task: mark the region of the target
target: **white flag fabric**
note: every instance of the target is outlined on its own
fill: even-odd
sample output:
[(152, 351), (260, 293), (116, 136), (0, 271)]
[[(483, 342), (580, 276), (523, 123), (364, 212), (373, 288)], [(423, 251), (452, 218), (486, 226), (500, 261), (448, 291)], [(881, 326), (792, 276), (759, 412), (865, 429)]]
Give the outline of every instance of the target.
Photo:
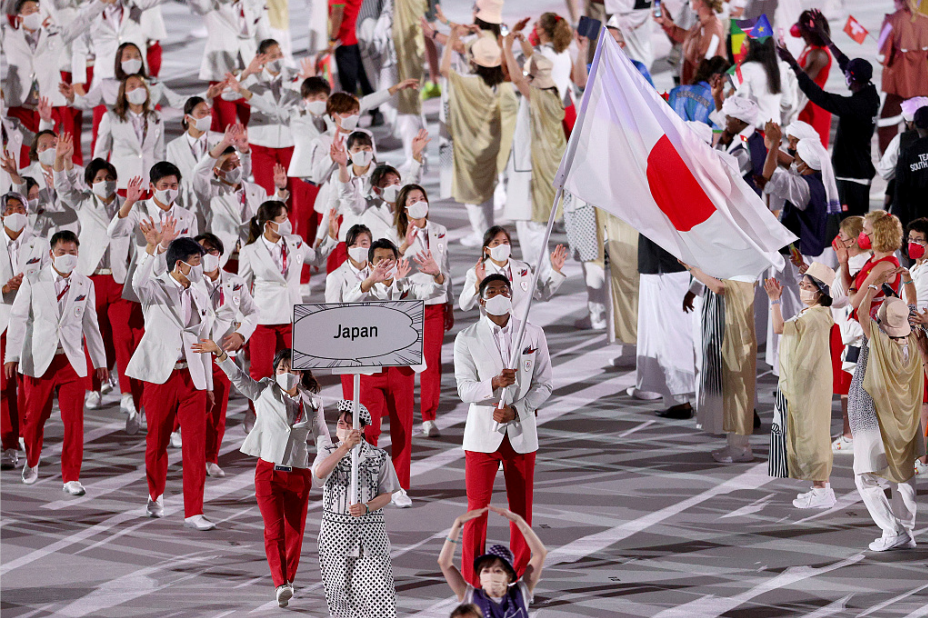
[(781, 225), (743, 178), (731, 159), (702, 141), (643, 78), (608, 34), (601, 35), (580, 112), (554, 183), (579, 198), (617, 216), (677, 258), (716, 277), (758, 276), (769, 267), (783, 268), (783, 257), (777, 251), (797, 238)]

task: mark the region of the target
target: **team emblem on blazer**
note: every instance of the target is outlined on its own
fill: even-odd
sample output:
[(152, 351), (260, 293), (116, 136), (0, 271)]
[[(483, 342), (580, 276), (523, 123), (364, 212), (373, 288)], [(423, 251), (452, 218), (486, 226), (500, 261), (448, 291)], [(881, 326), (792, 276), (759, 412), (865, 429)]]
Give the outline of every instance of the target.
[(27, 261), (26, 265), (33, 264), (39, 262), (41, 258), (39, 257), (34, 257)]
[(445, 237), (445, 233), (442, 233), (437, 236), (438, 239), (441, 239)]
[(85, 300), (86, 297), (87, 296), (82, 294), (76, 298), (74, 302), (79, 302)]
[(244, 286), (241, 284), (235, 284), (233, 287), (233, 292), (235, 291), (239, 291)]
[(524, 371), (529, 372), (531, 368), (532, 362), (531, 360), (528, 360), (524, 361)]
[(302, 247), (302, 240), (298, 240), (297, 243), (296, 248), (298, 249)]
[(522, 354), (532, 354), (536, 352), (537, 348), (529, 346), (522, 351)]
[(528, 269), (526, 268), (527, 269), (522, 269), (520, 272), (520, 276), (524, 276), (523, 277), (528, 275)]
[(523, 291), (527, 291), (528, 289), (528, 282), (526, 281), (522, 281), (521, 284)]

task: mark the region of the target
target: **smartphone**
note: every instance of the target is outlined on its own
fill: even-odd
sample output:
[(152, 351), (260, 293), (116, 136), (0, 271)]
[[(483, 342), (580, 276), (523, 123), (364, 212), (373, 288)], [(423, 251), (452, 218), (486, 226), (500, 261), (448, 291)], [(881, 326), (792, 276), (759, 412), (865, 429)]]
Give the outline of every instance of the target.
[(508, 25), (504, 24), (500, 24), (500, 32), (501, 36), (505, 37), (509, 35), (510, 31), (509, 30)]
[(658, 18), (662, 16), (661, 5), (661, 1), (659, 0), (654, 0), (653, 4), (655, 17), (659, 17)]
[(601, 21), (585, 16), (581, 16), (577, 28), (578, 35), (585, 37), (594, 43), (598, 38), (601, 25)]

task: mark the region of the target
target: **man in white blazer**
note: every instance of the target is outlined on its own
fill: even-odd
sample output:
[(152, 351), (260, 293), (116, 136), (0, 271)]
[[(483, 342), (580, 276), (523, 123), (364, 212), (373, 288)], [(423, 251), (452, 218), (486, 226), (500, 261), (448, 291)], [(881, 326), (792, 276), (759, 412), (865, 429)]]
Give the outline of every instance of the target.
[(50, 242), (50, 264), (25, 278), (12, 307), (4, 363), (4, 376), (10, 380), (17, 370), (23, 375), (25, 419), (26, 423), (24, 432), (27, 460), (22, 473), (23, 483), (32, 485), (36, 482), (44, 435), (44, 425), (51, 415), (53, 398), (56, 390), (64, 429), (64, 441), (61, 459), (63, 491), (72, 495), (83, 495), (85, 491), (79, 480), (83, 451), (83, 396), (87, 365), (84, 349), (84, 340), (93, 366), (101, 380), (108, 379), (104, 347), (97, 323), (93, 281), (75, 271), (78, 259), (79, 241), (74, 232), (62, 231), (53, 235)]
[[(205, 477), (205, 435), (207, 402), (212, 399), (213, 375), (210, 357), (192, 352), (191, 346), (210, 336), (214, 320), (211, 302), (199, 285), (203, 275), (201, 260), (203, 248), (190, 237), (176, 238), (175, 220), (168, 218), (159, 229), (151, 219), (139, 223), (148, 244), (133, 277), (133, 285), (141, 300), (145, 316), (145, 333), (126, 370), (129, 376), (145, 382), (144, 405), (148, 421), (145, 457), (149, 494), (146, 510), (148, 517), (163, 517), (163, 495), (166, 482), (168, 458), (167, 451), (176, 416), (184, 436), (182, 448), (185, 527), (208, 531), (216, 526), (203, 516), (203, 496)], [(171, 240), (164, 255), (167, 271), (157, 276), (153, 275), (153, 265), (162, 258), (155, 254), (161, 244)]]
[[(508, 368), (519, 325), (518, 321), (512, 317), (511, 284), (506, 276), (493, 273), (481, 282), (479, 303), (486, 313), (477, 323), (458, 333), (454, 348), (455, 374), (459, 396), (469, 407), (464, 433), (466, 488), (469, 511), (490, 505), (494, 481), (499, 465), (503, 467), (510, 510), (531, 522), (535, 457), (538, 446), (536, 423), (537, 410), (549, 397), (553, 389), (551, 365), (545, 335), (541, 328), (527, 322), (515, 367)], [(468, 582), (479, 586), (473, 567), (474, 557), (484, 554), (487, 518), (483, 516), (465, 523), (462, 545), (462, 573)], [(520, 575), (530, 558), (530, 551), (517, 527), (512, 524), (510, 545), (515, 558), (514, 566)], [(508, 403), (499, 408), (501, 397)]]
[[(45, 238), (37, 235), (28, 225), (25, 198), (17, 193), (7, 193), (2, 198), (2, 226), (0, 234), (3, 250), (0, 254), (0, 281), (2, 288), (0, 299), (0, 360), (5, 356), (7, 345), (7, 331), (13, 304), (24, 278), (40, 270), (48, 262), (49, 246)], [(15, 375), (8, 380), (4, 372), (0, 372), (0, 437), (2, 441), (2, 454), (0, 458), (0, 469), (14, 469), (18, 463), (19, 438), (25, 420), (22, 402), (21, 376)]]

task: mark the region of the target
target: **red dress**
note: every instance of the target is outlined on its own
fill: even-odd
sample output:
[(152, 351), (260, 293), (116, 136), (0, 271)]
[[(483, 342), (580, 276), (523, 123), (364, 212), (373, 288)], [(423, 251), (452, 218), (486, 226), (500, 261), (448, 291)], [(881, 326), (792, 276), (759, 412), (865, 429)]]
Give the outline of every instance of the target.
[[(831, 120), (832, 114), (809, 101), (798, 115), (798, 120), (806, 122), (816, 130), (820, 136), (823, 146), (827, 149), (829, 144)], [(823, 50), (828, 58), (827, 64), (818, 74), (814, 80), (815, 84), (824, 89), (833, 61), (832, 55), (826, 47), (808, 46), (803, 51), (797, 62), (804, 70), (808, 62), (808, 57), (812, 50)]]
[[(895, 256), (891, 255), (875, 261), (871, 257), (855, 277), (853, 284), (854, 289), (860, 290), (866, 279), (877, 264), (884, 262), (890, 262), (895, 268), (899, 268), (899, 261)], [(878, 310), (885, 298), (885, 293), (881, 290), (874, 295), (872, 300), (870, 314), (873, 319), (876, 319)], [(901, 278), (897, 274), (894, 279), (890, 282), (890, 285), (898, 296), (901, 286)], [(852, 315), (853, 319), (858, 319), (856, 311)]]

